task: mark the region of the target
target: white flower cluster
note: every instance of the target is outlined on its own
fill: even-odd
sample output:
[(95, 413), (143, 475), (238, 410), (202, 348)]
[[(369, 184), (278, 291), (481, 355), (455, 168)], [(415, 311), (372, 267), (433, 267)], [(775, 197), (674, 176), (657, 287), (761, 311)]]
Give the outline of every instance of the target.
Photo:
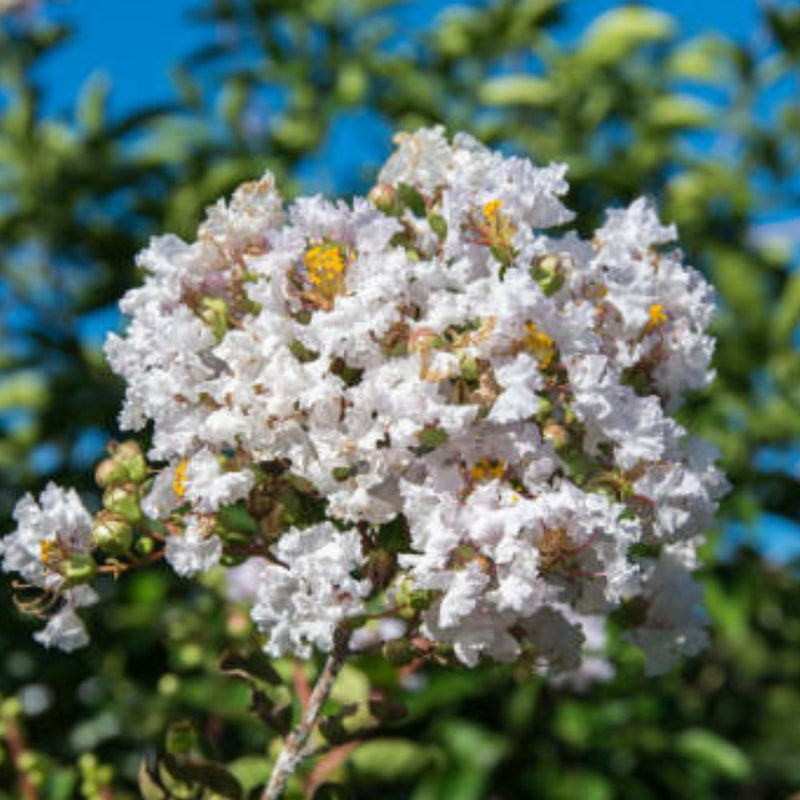
[(296, 200), (286, 211), (270, 174), (211, 208), (194, 244), (169, 236), (155, 239), (139, 259), (147, 279), (121, 301), (131, 321), (124, 336), (110, 335), (106, 350), (112, 368), (128, 382), (121, 426), (136, 430), (152, 424), (151, 459), (168, 464), (141, 484), (143, 518), (160, 526), (166, 558), (183, 577), (205, 571), (225, 558), (259, 557), (238, 574), (236, 595), (249, 597), (269, 653), (309, 655), (310, 648), (330, 649), (335, 626), (398, 618), (410, 644), (474, 666), (482, 659), (524, 660), (547, 672), (578, 670), (587, 626), (596, 641), (597, 621), (615, 612), (630, 640), (644, 649), (649, 671), (666, 670), (682, 652), (695, 653), (705, 642), (701, 592), (690, 576), (697, 544), (726, 485), (709, 446), (689, 437), (671, 416), (685, 392), (706, 386), (714, 341), (705, 333), (713, 308), (713, 291), (698, 272), (682, 264), (673, 226), (663, 226), (646, 200), (611, 213), (589, 242), (566, 227), (573, 217), (559, 199), (568, 191), (564, 165), (536, 168), (526, 159), (502, 157), (463, 134), (449, 142), (438, 128), (398, 137), (398, 146), (368, 198), (335, 203), (318, 196)]

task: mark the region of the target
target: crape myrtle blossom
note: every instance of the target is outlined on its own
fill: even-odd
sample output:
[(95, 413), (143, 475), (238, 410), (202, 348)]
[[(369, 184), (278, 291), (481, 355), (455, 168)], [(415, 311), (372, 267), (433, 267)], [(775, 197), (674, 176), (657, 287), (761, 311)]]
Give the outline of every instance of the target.
[[(429, 657), (474, 666), (484, 661), (525, 661), (535, 670), (581, 683), (610, 672), (597, 656), (604, 620), (613, 617), (645, 655), (648, 672), (664, 671), (683, 653), (697, 653), (706, 639), (701, 589), (691, 577), (696, 549), (726, 487), (711, 447), (690, 437), (672, 416), (685, 394), (708, 385), (714, 341), (706, 332), (713, 309), (713, 291), (700, 274), (683, 263), (673, 226), (664, 226), (646, 199), (609, 212), (606, 223), (587, 241), (568, 228), (575, 215), (561, 202), (568, 189), (564, 165), (537, 167), (524, 158), (501, 156), (461, 133), (450, 142), (440, 127), (397, 136), (397, 147), (368, 196), (348, 203), (310, 196), (285, 207), (270, 173), (211, 208), (193, 244), (170, 236), (154, 239), (138, 259), (147, 276), (120, 303), (130, 321), (124, 334), (108, 336), (109, 364), (127, 383), (121, 427), (153, 432), (147, 460), (127, 442), (98, 471), (105, 507), (84, 550), (101, 559), (110, 552), (117, 571), (163, 557), (184, 578), (228, 567), (231, 597), (248, 603), (267, 652), (275, 656), (332, 650), (336, 628), (355, 630), (353, 649), (380, 647), (394, 659)], [(32, 547), (17, 556), (18, 543), (46, 536), (27, 499), (18, 508), (19, 529), (4, 540), (5, 565), (45, 590), (58, 591), (57, 570)], [(593, 661), (581, 661), (587, 638)]]
[[(65, 490), (49, 482), (37, 501), (29, 494), (21, 499), (14, 510), (17, 529), (0, 541), (3, 571), (19, 573), (24, 589), (39, 589), (51, 593), (60, 609), (50, 618), (44, 630), (35, 634), (35, 638), (46, 646), (69, 651), (88, 643), (89, 638), (83, 623), (75, 612), (76, 608), (93, 604), (97, 601), (97, 593), (84, 582), (94, 576), (94, 563), (90, 557), (92, 518), (74, 490)], [(23, 607), (42, 616), (44, 607), (35, 602), (21, 603)]]

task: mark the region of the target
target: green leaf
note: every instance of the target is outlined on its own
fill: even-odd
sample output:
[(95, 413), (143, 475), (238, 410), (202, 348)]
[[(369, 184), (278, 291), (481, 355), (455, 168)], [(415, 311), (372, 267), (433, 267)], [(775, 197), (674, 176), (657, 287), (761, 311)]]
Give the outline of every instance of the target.
[(143, 758), (140, 764), (138, 774), (138, 786), (141, 797), (145, 800), (167, 800), (168, 796), (166, 791), (157, 783), (150, 773), (148, 768), (146, 759)]
[(554, 84), (547, 79), (526, 75), (508, 75), (487, 80), (479, 87), (478, 94), (480, 102), (489, 105), (503, 106), (509, 105), (550, 106), (558, 99), (558, 91)]
[(648, 111), (648, 121), (654, 126), (665, 129), (699, 128), (708, 126), (714, 118), (714, 110), (710, 105), (689, 96), (676, 94), (656, 98), (650, 105)]
[(627, 6), (606, 12), (594, 21), (584, 34), (579, 54), (581, 58), (597, 65), (606, 65), (619, 62), (644, 45), (667, 41), (674, 36), (676, 27), (672, 17), (662, 12), (638, 6)]
[(228, 768), (241, 785), (244, 791), (248, 792), (257, 787), (266, 784), (270, 776), (273, 764), (271, 759), (259, 756), (244, 756), (229, 764)]
[(76, 110), (77, 121), (89, 135), (98, 135), (103, 129), (106, 122), (106, 110), (110, 87), (110, 81), (107, 75), (101, 72), (96, 72), (84, 83)]
[(678, 752), (690, 759), (703, 764), (717, 773), (730, 780), (737, 781), (746, 781), (752, 772), (752, 766), (746, 754), (738, 747), (710, 730), (695, 728), (682, 732), (677, 739), (677, 748)]
[(440, 751), (436, 747), (420, 745), (406, 739), (394, 738), (382, 738), (372, 740), (358, 746), (349, 756), (349, 761), (358, 772), (361, 778), (379, 783), (390, 784), (411, 779), (424, 770), (439, 763), (441, 759)]
[(32, 370), (26, 370), (10, 374), (0, 379), (0, 412), (18, 408), (35, 409), (41, 408), (46, 404), (49, 394), (44, 376), (40, 373)]
[(800, 320), (800, 272), (794, 272), (788, 279), (776, 308), (772, 314), (770, 334), (772, 342), (776, 345), (782, 345), (790, 343)]
[(426, 206), (425, 201), (421, 193), (414, 187), (406, 183), (400, 183), (397, 188), (400, 198), (404, 205), (410, 209), (415, 216), (422, 217), (426, 217)]
[(240, 800), (243, 793), (241, 785), (232, 773), (220, 764), (202, 759), (196, 758), (178, 758), (171, 755), (164, 756), (163, 764), (170, 774), (182, 782), (198, 784), (220, 796), (234, 800)]
[(727, 44), (721, 38), (714, 36), (704, 36), (692, 40), (675, 48), (669, 57), (667, 66), (672, 76), (679, 79), (688, 80), (711, 84), (720, 83), (724, 78), (724, 58)]

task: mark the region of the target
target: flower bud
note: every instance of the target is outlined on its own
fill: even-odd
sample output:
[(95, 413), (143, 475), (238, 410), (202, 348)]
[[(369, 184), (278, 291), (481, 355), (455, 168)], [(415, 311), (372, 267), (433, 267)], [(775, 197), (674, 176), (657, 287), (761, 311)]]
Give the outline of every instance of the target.
[(140, 536), (135, 543), (135, 550), (142, 556), (147, 556), (153, 553), (156, 547), (156, 542), (151, 536)]
[(126, 480), (128, 476), (124, 467), (111, 458), (108, 458), (101, 461), (97, 466), (95, 470), (95, 481), (99, 487), (104, 488)]
[(391, 581), (395, 574), (397, 562), (395, 555), (383, 549), (378, 549), (369, 553), (365, 571), (365, 575), (372, 583), (376, 588), (385, 588)]
[(556, 254), (548, 254), (535, 259), (531, 268), (531, 275), (537, 282), (546, 296), (550, 297), (558, 291), (565, 284), (565, 266), (563, 262), (562, 257)]
[(542, 433), (544, 439), (550, 442), (559, 451), (569, 443), (569, 433), (564, 426), (553, 422), (549, 422), (544, 427)]
[(197, 749), (198, 744), (197, 733), (193, 725), (189, 722), (180, 722), (172, 725), (168, 728), (165, 739), (165, 748), (167, 752), (172, 755), (181, 755), (189, 753)]
[(436, 235), (441, 239), (445, 239), (447, 236), (448, 228), (446, 220), (439, 214), (430, 211), (427, 216), (428, 223)]
[(389, 215), (398, 215), (402, 210), (402, 208), (397, 191), (394, 187), (388, 184), (378, 184), (371, 189), (368, 195), (368, 199), (382, 212)]
[(117, 447), (113, 456), (113, 461), (119, 464), (127, 474), (127, 479), (135, 483), (140, 483), (145, 480), (148, 474), (147, 462), (138, 443), (132, 440), (126, 440)]
[(92, 538), (94, 545), (110, 555), (116, 556), (125, 554), (129, 551), (133, 543), (133, 530), (131, 525), (119, 515), (107, 510), (101, 510), (96, 517), (92, 529)]
[(478, 363), (475, 357), (469, 354), (463, 354), (459, 359), (459, 364), (462, 377), (468, 380), (478, 380), (479, 376), (479, 368)]
[(220, 298), (208, 297), (203, 297), (201, 303), (200, 317), (209, 327), (217, 340), (221, 340), (225, 335), (230, 327), (228, 306), (224, 300)]
[(94, 577), (97, 570), (97, 566), (92, 557), (88, 554), (80, 554), (76, 553), (71, 555), (64, 561), (63, 572), (67, 586), (73, 586), (79, 584), (90, 582)]
[(382, 650), (384, 656), (392, 665), (399, 666), (404, 665), (409, 663), (417, 656), (417, 652), (411, 641), (405, 637), (391, 640), (384, 644)]
[(424, 590), (415, 590), (410, 593), (409, 603), (412, 608), (416, 610), (427, 610), (430, 606), (434, 598), (434, 594), (432, 591)]
[(142, 513), (139, 504), (139, 498), (138, 487), (131, 483), (122, 484), (109, 486), (105, 491), (103, 497), (103, 505), (107, 510), (115, 513), (128, 523), (135, 524), (141, 521)]

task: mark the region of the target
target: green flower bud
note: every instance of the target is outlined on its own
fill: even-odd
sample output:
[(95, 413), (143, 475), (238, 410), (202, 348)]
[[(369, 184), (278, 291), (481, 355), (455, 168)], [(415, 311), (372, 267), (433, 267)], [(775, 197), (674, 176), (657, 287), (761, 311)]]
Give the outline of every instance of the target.
[(554, 422), (550, 422), (545, 425), (542, 432), (543, 438), (548, 441), (559, 451), (569, 443), (569, 433), (565, 427)]
[(197, 749), (198, 743), (197, 733), (191, 722), (180, 722), (172, 725), (168, 728), (165, 739), (165, 748), (167, 752), (173, 755), (187, 754)]
[(151, 536), (140, 536), (135, 543), (135, 550), (142, 556), (147, 556), (152, 554), (156, 548), (156, 542)]
[(448, 231), (448, 227), (445, 219), (439, 214), (432, 212), (427, 215), (428, 223), (436, 235), (441, 239), (445, 239)]
[(128, 553), (133, 543), (133, 530), (131, 525), (119, 515), (107, 510), (101, 510), (96, 516), (92, 529), (92, 538), (94, 545), (110, 555), (117, 556)]
[(378, 184), (369, 191), (368, 198), (379, 210), (388, 215), (394, 216), (400, 214), (402, 209), (397, 190), (392, 186), (388, 184)]
[(146, 460), (138, 443), (132, 440), (126, 440), (117, 447), (113, 456), (113, 461), (121, 465), (127, 474), (127, 479), (135, 483), (140, 483), (145, 480), (148, 475), (148, 469)]
[(417, 651), (409, 639), (405, 637), (389, 641), (384, 644), (382, 650), (384, 656), (391, 665), (399, 666), (410, 663), (417, 655)]
[(128, 477), (127, 472), (124, 467), (113, 459), (103, 459), (97, 466), (95, 470), (95, 481), (99, 487), (104, 488), (120, 482), (124, 482)]
[(63, 573), (66, 581), (66, 586), (73, 586), (79, 584), (90, 582), (94, 577), (97, 570), (97, 566), (92, 557), (88, 554), (72, 554), (65, 560)]
[(132, 483), (121, 484), (109, 486), (105, 491), (103, 497), (103, 505), (107, 510), (117, 514), (126, 521), (132, 524), (136, 524), (142, 520), (142, 513), (140, 508), (138, 487)]
[(210, 328), (215, 337), (219, 341), (224, 337), (230, 327), (229, 310), (225, 301), (220, 298), (208, 297), (203, 297), (201, 301), (201, 306), (200, 317)]
[(564, 265), (562, 257), (556, 254), (548, 254), (535, 259), (531, 267), (531, 275), (539, 284), (546, 296), (550, 297), (556, 293), (564, 284), (565, 280)]
[(410, 593), (409, 603), (414, 610), (425, 610), (429, 608), (434, 598), (434, 594), (432, 591), (422, 590), (415, 590)]

